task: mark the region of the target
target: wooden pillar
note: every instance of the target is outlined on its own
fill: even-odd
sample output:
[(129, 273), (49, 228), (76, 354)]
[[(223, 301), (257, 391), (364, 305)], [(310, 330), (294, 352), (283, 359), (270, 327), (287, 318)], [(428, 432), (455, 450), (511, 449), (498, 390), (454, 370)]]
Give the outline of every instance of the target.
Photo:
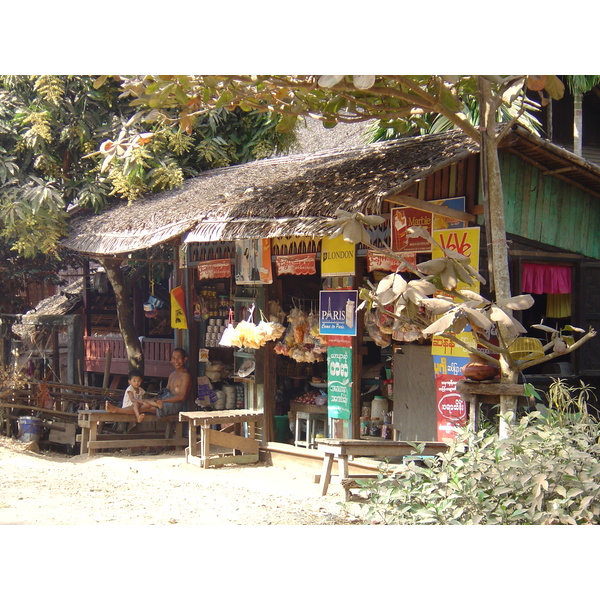
[(0, 333), (1, 337), (0, 350), (0, 366), (6, 368), (12, 363), (12, 325), (16, 322), (17, 318), (16, 315), (11, 315), (5, 314), (0, 316)]
[(83, 336), (91, 336), (91, 311), (92, 309), (90, 295), (90, 277), (89, 260), (83, 260), (83, 292), (82, 297), (83, 301), (84, 323), (83, 327), (84, 331)]
[(68, 338), (69, 342), (67, 356), (67, 369), (68, 383), (77, 384), (81, 384), (81, 360), (84, 355), (83, 332), (83, 319), (81, 315), (71, 315), (68, 321)]

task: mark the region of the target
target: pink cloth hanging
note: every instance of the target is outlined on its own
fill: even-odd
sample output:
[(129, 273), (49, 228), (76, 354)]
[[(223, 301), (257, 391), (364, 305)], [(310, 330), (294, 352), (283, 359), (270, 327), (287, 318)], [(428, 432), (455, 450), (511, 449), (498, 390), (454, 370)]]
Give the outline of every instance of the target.
[(564, 294), (571, 293), (571, 266), (531, 263), (522, 263), (522, 293), (545, 294)]

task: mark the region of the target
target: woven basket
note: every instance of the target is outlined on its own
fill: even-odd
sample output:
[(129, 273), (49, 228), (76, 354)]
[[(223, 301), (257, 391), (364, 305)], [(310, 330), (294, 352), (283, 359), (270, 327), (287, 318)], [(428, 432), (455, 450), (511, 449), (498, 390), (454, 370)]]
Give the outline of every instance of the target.
[(510, 346), (508, 349), (512, 358), (516, 360), (532, 360), (543, 357), (545, 355), (542, 343), (538, 338), (521, 337), (516, 339)]

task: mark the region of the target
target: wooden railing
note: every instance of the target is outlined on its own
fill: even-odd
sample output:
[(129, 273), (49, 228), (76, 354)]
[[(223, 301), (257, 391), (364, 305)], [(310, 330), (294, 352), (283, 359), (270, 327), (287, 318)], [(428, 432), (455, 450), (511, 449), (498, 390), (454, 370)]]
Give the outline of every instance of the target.
[[(84, 338), (85, 358), (85, 368), (86, 372), (104, 373), (109, 351), (111, 355), (110, 366), (110, 374), (128, 374), (128, 365), (127, 354), (124, 342), (121, 337), (99, 337), (88, 336)], [(144, 356), (144, 376), (149, 377), (162, 377), (167, 378), (173, 370), (170, 360), (174, 344), (172, 339), (156, 338), (142, 338), (142, 348)]]

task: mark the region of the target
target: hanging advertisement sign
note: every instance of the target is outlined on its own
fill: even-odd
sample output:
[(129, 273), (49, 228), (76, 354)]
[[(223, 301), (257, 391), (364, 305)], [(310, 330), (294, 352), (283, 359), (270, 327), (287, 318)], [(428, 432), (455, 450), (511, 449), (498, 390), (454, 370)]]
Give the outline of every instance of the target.
[[(407, 232), (408, 228), (417, 226), (425, 228), (431, 236), (433, 230), (459, 227), (463, 225), (462, 221), (411, 207), (396, 207), (391, 209), (391, 247), (394, 252), (432, 252), (431, 242), (422, 237), (408, 237)], [(453, 198), (431, 201), (431, 203), (465, 212), (465, 197)]]
[(330, 346), (343, 347), (352, 348), (352, 336), (332, 335), (327, 335), (327, 345)]
[[(433, 335), (432, 338), (432, 355), (437, 356), (457, 357), (466, 358), (469, 356), (469, 351), (454, 341), (445, 337), (437, 335)], [(473, 346), (475, 342), (473, 334), (471, 331), (464, 331), (453, 335), (457, 338), (468, 345)]]
[(209, 279), (230, 278), (231, 274), (231, 261), (228, 259), (222, 259), (200, 262), (197, 265), (198, 280)]
[(328, 416), (337, 419), (345, 419), (349, 420), (351, 418), (352, 396), (352, 349), (343, 347), (328, 347), (327, 356), (328, 382), (327, 394)]
[(287, 274), (294, 275), (311, 275), (316, 274), (316, 253), (306, 253), (308, 254), (286, 255), (279, 255), (275, 257), (276, 271), (278, 276)]
[(235, 240), (235, 278), (237, 284), (271, 284), (273, 281), (271, 261), (271, 243), (269, 238), (264, 239), (244, 240)]
[(176, 329), (187, 329), (186, 303), (185, 302), (185, 292), (183, 287), (179, 286), (170, 290), (171, 306), (171, 328)]
[(467, 421), (467, 407), (461, 396), (456, 390), (458, 381), (465, 377), (453, 375), (441, 375), (436, 375), (437, 424), (437, 442), (449, 442), (456, 438), (458, 432), (458, 428), (465, 426)]
[(358, 292), (355, 290), (328, 290), (326, 291), (320, 291), (319, 300), (319, 331), (320, 335), (334, 335), (355, 336), (357, 333), (357, 318)]
[[(477, 271), (479, 271), (480, 239), (480, 227), (469, 227), (467, 228), (458, 228), (439, 230), (433, 232), (433, 237), (443, 248), (452, 250), (462, 254), (470, 259), (470, 266)], [(472, 286), (462, 282), (458, 282), (457, 290), (466, 289), (479, 293), (480, 289), (480, 285), (479, 281), (475, 280)], [(443, 253), (441, 249), (434, 245), (432, 252), (432, 259), (442, 257)]]
[(432, 214), (428, 212), (409, 207), (405, 208), (391, 208), (391, 247), (394, 252), (431, 252), (431, 245), (429, 241), (421, 237), (408, 237), (407, 228), (417, 226), (425, 228), (431, 234)]
[(355, 244), (349, 243), (343, 240), (342, 235), (332, 239), (327, 237), (322, 239), (321, 246), (321, 277), (336, 276), (354, 275), (355, 271)]
[[(405, 272), (409, 269), (402, 262), (387, 255), (370, 250), (367, 250), (367, 272), (377, 271), (398, 272)], [(416, 253), (403, 253), (403, 257), (406, 261), (416, 267)]]
[(467, 357), (433, 355), (434, 370), (436, 377), (439, 375), (458, 377), (459, 379), (463, 378), (462, 368), (471, 360)]
[[(467, 224), (463, 221), (442, 215), (433, 214), (432, 221), (432, 230), (434, 231), (439, 229), (456, 228), (464, 227)], [(456, 197), (447, 199), (430, 201), (431, 203), (446, 207), (463, 212), (465, 211), (465, 197)]]

